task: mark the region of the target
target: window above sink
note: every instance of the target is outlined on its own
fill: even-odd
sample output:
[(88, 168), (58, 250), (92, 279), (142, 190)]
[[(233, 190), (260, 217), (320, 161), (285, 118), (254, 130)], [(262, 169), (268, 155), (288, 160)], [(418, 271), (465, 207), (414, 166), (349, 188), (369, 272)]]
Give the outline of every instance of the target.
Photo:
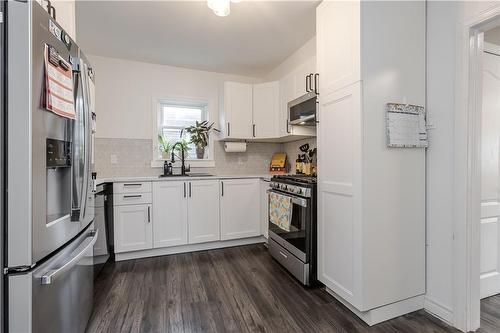
[[(171, 152), (167, 154), (163, 153), (159, 137), (160, 135), (164, 141), (167, 142), (167, 146), (172, 146), (177, 142), (181, 140), (188, 142), (188, 150), (186, 154), (186, 163), (196, 167), (215, 167), (214, 154), (214, 147), (213, 132), (210, 136), (208, 145), (205, 150), (204, 158), (200, 159), (197, 157), (195, 144), (190, 143), (191, 136), (184, 129), (189, 126), (193, 125), (197, 122), (210, 121), (211, 115), (209, 101), (186, 99), (169, 99), (157, 98), (152, 100), (154, 104), (153, 117), (154, 122), (152, 154), (153, 152), (152, 167), (162, 167), (165, 160), (170, 160)], [(175, 163), (174, 167), (180, 166), (180, 163)], [(176, 156), (181, 154), (176, 151)]]

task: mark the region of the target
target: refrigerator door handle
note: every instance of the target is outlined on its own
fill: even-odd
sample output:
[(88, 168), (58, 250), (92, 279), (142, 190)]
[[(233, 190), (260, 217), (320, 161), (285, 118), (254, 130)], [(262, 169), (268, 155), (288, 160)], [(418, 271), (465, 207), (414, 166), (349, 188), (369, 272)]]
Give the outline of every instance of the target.
[(52, 281), (56, 279), (76, 266), (78, 263), (95, 244), (98, 236), (98, 230), (94, 230), (89, 233), (89, 237), (88, 237), (82, 242), (78, 248), (79, 250), (81, 247), (81, 251), (80, 251), (68, 261), (58, 268), (50, 271), (44, 274), (41, 278), (41, 285), (51, 285)]
[[(84, 96), (84, 84), (82, 76), (83, 69), (83, 65), (80, 63), (79, 70), (75, 71), (75, 78), (74, 76), (76, 94), (75, 98), (76, 102), (77, 119), (74, 121), (73, 130), (74, 134), (72, 151), (73, 155), (73, 169), (75, 170), (72, 177), (73, 181), (72, 199), (73, 205), (72, 221), (79, 222), (82, 218), (87, 194), (85, 186), (86, 182), (85, 171), (86, 173), (86, 157), (80, 155), (81, 151), (85, 155), (87, 150), (86, 145), (86, 128), (87, 122), (85, 118), (86, 117)], [(78, 120), (79, 118), (83, 120), (81, 124)], [(82, 171), (79, 166), (84, 166)]]

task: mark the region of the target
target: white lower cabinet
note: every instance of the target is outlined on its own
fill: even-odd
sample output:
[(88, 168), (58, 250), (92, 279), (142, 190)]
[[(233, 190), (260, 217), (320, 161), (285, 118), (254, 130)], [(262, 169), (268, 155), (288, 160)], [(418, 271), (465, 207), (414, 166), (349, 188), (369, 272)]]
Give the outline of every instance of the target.
[(198, 180), (187, 183), (188, 203), (188, 238), (189, 244), (201, 243), (220, 240), (220, 230), (219, 191), (219, 180)]
[(188, 243), (188, 216), (187, 183), (180, 181), (162, 181), (153, 183), (153, 225), (154, 231), (153, 240), (153, 244), (155, 248), (173, 246), (184, 245)]
[(220, 202), (221, 210), (221, 239), (224, 240), (234, 239), (257, 236), (261, 235), (260, 208), (260, 196), (261, 192), (260, 187), (260, 181), (257, 179), (231, 179), (221, 181), (221, 198)]
[(152, 227), (151, 208), (151, 204), (142, 204), (138, 205), (132, 205), (114, 206), (114, 213), (115, 235), (115, 252), (117, 253), (149, 249), (153, 247)]

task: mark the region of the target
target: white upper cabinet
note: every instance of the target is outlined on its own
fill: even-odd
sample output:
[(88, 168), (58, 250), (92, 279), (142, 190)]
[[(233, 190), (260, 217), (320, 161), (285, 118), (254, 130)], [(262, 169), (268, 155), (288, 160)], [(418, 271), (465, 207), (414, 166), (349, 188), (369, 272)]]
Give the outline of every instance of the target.
[[(327, 1), (321, 4), (321, 8), (317, 9), (317, 57), (318, 69), (320, 73), (321, 91), (322, 95), (330, 93), (355, 82), (361, 79), (360, 49), (361, 37), (360, 33), (361, 29), (361, 10), (359, 1)], [(385, 37), (380, 36), (379, 40)]]
[(153, 182), (153, 215), (154, 237), (154, 248), (181, 245), (187, 244), (188, 240), (188, 229), (187, 186), (186, 182), (176, 181)]
[(258, 236), (261, 234), (260, 217), (260, 181), (257, 179), (233, 179), (221, 181), (221, 239), (225, 240)]
[(279, 129), (279, 82), (269, 82), (253, 85), (253, 138), (276, 138), (280, 136)]
[(219, 191), (219, 180), (197, 180), (188, 183), (187, 193), (188, 199), (188, 223), (189, 227), (188, 238), (189, 244), (200, 243), (220, 240), (220, 228)]
[(407, 300), (425, 293), (425, 149), (394, 149), (386, 147), (385, 109), (388, 101), (421, 105), (425, 105), (425, 2), (324, 1), (317, 8), (317, 57), (319, 80), (318, 171), (318, 279), (332, 291), (361, 311), (368, 311), (390, 304), (396, 309), (399, 301)]
[(224, 82), (224, 105), (223, 114), (224, 134), (225, 138), (244, 139), (249, 139), (253, 138), (253, 118), (252, 114), (253, 96), (253, 85), (249, 84), (234, 82)]

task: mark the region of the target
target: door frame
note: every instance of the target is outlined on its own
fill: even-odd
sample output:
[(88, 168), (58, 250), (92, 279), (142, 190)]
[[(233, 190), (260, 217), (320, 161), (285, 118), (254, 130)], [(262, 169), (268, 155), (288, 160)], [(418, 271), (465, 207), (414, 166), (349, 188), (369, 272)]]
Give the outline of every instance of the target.
[(457, 36), (457, 50), (455, 100), (456, 111), (455, 115), (454, 154), (454, 225), (453, 236), (454, 242), (453, 257), (454, 295), (453, 303), (454, 307), (453, 325), (465, 332), (477, 330), (480, 325), (480, 230), (481, 202), (481, 129), (483, 32), (500, 25), (500, 4), (487, 10), (458, 25)]

